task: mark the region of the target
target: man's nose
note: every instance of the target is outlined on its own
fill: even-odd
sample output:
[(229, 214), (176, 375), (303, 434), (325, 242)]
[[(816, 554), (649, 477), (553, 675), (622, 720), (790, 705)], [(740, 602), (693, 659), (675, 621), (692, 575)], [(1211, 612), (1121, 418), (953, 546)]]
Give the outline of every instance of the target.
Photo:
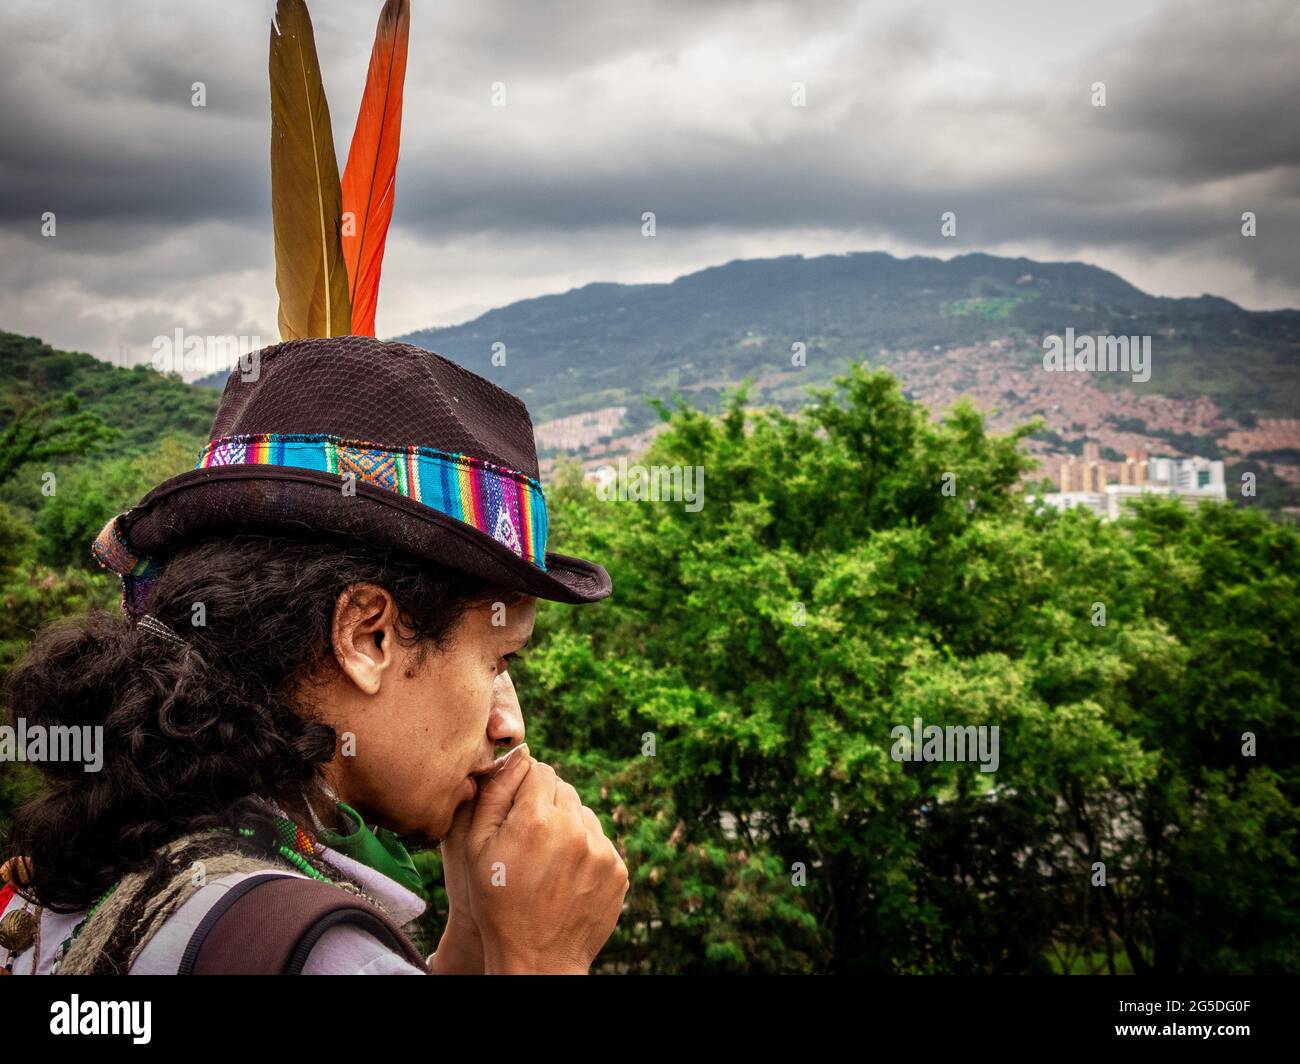
[(525, 736), (525, 726), (522, 712), (514, 686), (507, 671), (498, 675), (494, 683), (492, 696), (493, 700), (488, 729), (489, 737), (495, 745), (507, 746), (512, 749), (523, 743)]

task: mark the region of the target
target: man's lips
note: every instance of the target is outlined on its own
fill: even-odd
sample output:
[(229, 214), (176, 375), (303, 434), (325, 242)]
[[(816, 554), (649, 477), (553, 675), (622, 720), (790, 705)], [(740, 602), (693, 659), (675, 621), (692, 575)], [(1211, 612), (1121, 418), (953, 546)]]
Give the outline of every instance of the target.
[(472, 771), (466, 779), (471, 798), (476, 797), (481, 790), (485, 782), (502, 770), (509, 759), (521, 747), (515, 747), (514, 749), (493, 761)]
[(486, 766), (474, 770), (467, 777), (467, 783), (471, 797), (476, 797), (483, 785), (500, 767), (499, 763), (493, 762)]

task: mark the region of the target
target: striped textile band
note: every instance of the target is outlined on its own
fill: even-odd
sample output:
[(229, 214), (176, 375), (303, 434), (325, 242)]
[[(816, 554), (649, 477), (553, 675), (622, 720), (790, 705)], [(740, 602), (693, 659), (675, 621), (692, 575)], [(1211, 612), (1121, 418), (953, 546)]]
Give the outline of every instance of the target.
[(342, 476), (347, 475), (411, 499), (479, 530), (544, 572), (548, 521), (542, 486), (528, 475), (470, 456), (417, 446), (395, 448), (321, 434), (259, 434), (221, 437), (211, 441), (201, 452), (195, 468), (241, 465), (264, 465), (314, 470)]
[[(243, 465), (263, 465), (315, 470), (363, 481), (407, 497), (479, 530), (544, 572), (548, 524), (547, 511), (541, 485), (528, 475), (470, 456), (421, 447), (392, 448), (319, 434), (261, 434), (222, 437), (211, 441), (201, 452), (195, 468)], [(136, 619), (146, 611), (155, 582), (162, 571), (162, 562), (135, 552), (118, 528), (118, 516), (108, 521), (90, 548), (95, 560), (122, 577), (122, 609)]]
[(120, 575), (122, 588), (121, 608), (132, 617), (138, 617), (147, 609), (153, 584), (161, 572), (161, 564), (154, 559), (139, 555), (131, 549), (122, 536), (115, 516), (106, 523), (91, 547), (92, 556), (104, 567)]

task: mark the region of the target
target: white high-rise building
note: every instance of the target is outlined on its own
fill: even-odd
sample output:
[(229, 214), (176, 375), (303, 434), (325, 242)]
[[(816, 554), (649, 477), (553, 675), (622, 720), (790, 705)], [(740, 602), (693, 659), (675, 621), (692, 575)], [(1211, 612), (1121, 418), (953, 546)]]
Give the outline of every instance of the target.
[(1226, 491), (1223, 461), (1194, 457), (1180, 460), (1162, 457), (1150, 459), (1148, 465), (1148, 479), (1166, 485), (1177, 494), (1194, 495), (1222, 499), (1226, 498)]
[(1180, 498), (1187, 506), (1198, 506), (1202, 501), (1226, 499), (1224, 462), (1200, 457), (1177, 459), (1161, 457), (1149, 459), (1146, 468), (1147, 474), (1146, 483), (1116, 483), (1094, 486), (1085, 480), (1084, 489), (1044, 494), (1042, 502), (1060, 510), (1082, 505), (1110, 521), (1117, 519), (1127, 507), (1144, 495), (1153, 494)]

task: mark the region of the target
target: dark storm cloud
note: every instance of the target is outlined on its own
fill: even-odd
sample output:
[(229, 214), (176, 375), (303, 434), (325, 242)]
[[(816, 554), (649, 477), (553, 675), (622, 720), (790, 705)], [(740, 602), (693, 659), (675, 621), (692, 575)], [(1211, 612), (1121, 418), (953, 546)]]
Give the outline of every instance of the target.
[[(1069, 64), (1058, 83), (1022, 93), (1013, 75), (945, 98), (909, 92), (908, 78), (918, 65), (942, 62), (944, 50), (934, 19), (905, 14), (869, 39), (859, 39), (832, 56), (835, 64), (810, 78), (810, 108), (844, 106), (838, 122), (757, 139), (679, 124), (649, 109), (632, 117), (636, 136), (567, 100), (550, 122), (601, 131), (598, 139), (562, 134), (563, 150), (517, 137), (470, 139), (454, 157), (416, 154), (419, 162), (404, 173), (402, 220), (440, 235), (491, 228), (520, 231), (631, 224), (644, 208), (677, 225), (780, 229), (792, 225), (871, 226), (910, 241), (941, 247), (936, 219), (939, 209), (958, 209), (966, 238), (985, 241), (1054, 238), (1064, 242), (1121, 243), (1164, 251), (1236, 230), (1230, 219), (1255, 204), (1244, 192), (1238, 203), (1208, 206), (1197, 194), (1198, 183), (1246, 177), (1283, 167), (1293, 183), (1300, 158), (1300, 124), (1285, 120), (1300, 95), (1300, 64), (1295, 63), (1300, 8), (1289, 2), (1261, 2), (1222, 8), (1182, 4), (1164, 9), (1138, 32), (1120, 33), (1102, 48)], [(773, 72), (744, 96), (756, 125), (789, 113), (789, 77)], [(934, 160), (935, 144), (963, 142), (967, 154), (946, 167)], [(1095, 79), (1107, 83), (1107, 107), (1091, 107), (1090, 86)], [(1273, 221), (1294, 225), (1296, 203), (1277, 202)], [(1004, 145), (996, 135), (1003, 128), (1034, 131), (1028, 139)], [(1007, 162), (995, 172), (963, 173), (993, 156)], [(726, 109), (731, 101), (702, 99), (700, 107)], [(1300, 283), (1300, 264), (1292, 262), (1287, 278)]]
[[(655, 211), (662, 235), (697, 238), (707, 257), (684, 270), (734, 256), (719, 233), (753, 253), (800, 251), (799, 232), (861, 233), (858, 243), (942, 254), (984, 248), (1126, 264), (1128, 279), (1145, 288), (1167, 281), (1258, 302), (1300, 301), (1300, 124), (1290, 119), (1300, 87), (1300, 9), (1290, 0), (1253, 0), (1227, 5), (1099, 0), (1030, 10), (1014, 3), (696, 2), (692, 0), (434, 5), (415, 0), (394, 242), (407, 249), (475, 246), (477, 280), (441, 305), (493, 305), (530, 261), (538, 286), (620, 278), (628, 257), (605, 234), (638, 232), (642, 211)], [(20, 328), (99, 350), (167, 332), (175, 318), (216, 331), (273, 330), (266, 63), (272, 1), (6, 3), (0, 20), (0, 328)], [(355, 116), (379, 3), (311, 2), (341, 164)], [(410, 329), (435, 315), (385, 273), (392, 295), (380, 310)], [(1261, 235), (1248, 242), (1238, 232), (1243, 209), (1258, 212)], [(939, 213), (958, 212), (958, 240), (939, 236)], [(57, 213), (58, 239), (39, 238), (42, 211)], [(1107, 107), (1089, 105), (1091, 82), (1107, 83)], [(205, 83), (207, 107), (190, 106), (193, 82)], [(791, 106), (792, 83), (806, 85), (807, 107)], [(507, 107), (491, 106), (493, 84), (505, 84)], [(551, 273), (535, 265), (551, 258), (569, 265)]]
[(1109, 123), (1148, 138), (1148, 156), (1160, 165), (1155, 175), (1182, 181), (1215, 180), (1300, 164), (1300, 122), (1295, 120), (1296, 101), (1300, 99), (1300, 4), (1268, 1), (1259, 3), (1212, 5), (1184, 2), (1169, 7), (1139, 33), (1117, 39), (1108, 56), (1098, 56), (1094, 65), (1113, 89), (1107, 111), (1093, 113), (1097, 127)]

